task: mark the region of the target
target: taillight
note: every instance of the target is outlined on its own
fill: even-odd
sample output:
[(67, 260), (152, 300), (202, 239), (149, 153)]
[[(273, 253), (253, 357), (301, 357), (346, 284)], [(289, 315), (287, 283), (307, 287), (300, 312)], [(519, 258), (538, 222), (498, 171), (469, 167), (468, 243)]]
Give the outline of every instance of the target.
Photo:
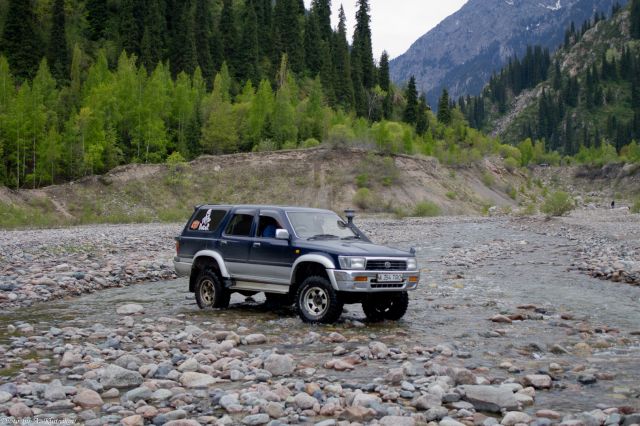
[(177, 239), (175, 244), (176, 250), (176, 255), (179, 255), (180, 243)]

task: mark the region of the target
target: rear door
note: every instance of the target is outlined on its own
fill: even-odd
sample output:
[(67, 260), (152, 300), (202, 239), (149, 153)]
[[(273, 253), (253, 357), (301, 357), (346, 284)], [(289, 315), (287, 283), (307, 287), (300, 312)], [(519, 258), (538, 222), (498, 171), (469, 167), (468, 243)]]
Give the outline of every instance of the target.
[(290, 282), (290, 277), (294, 256), (288, 240), (277, 240), (274, 232), (278, 229), (287, 229), (291, 235), (291, 230), (285, 226), (286, 222), (279, 212), (271, 210), (260, 210), (258, 217), (255, 238), (250, 250), (248, 272), (258, 280), (274, 284), (279, 284), (288, 285)]
[(232, 277), (236, 277), (246, 275), (246, 267), (248, 260), (250, 250), (253, 240), (252, 236), (254, 231), (255, 223), (255, 218), (257, 214), (257, 210), (253, 209), (237, 209), (233, 213), (222, 234), (220, 241), (220, 251), (223, 257), (227, 269)]

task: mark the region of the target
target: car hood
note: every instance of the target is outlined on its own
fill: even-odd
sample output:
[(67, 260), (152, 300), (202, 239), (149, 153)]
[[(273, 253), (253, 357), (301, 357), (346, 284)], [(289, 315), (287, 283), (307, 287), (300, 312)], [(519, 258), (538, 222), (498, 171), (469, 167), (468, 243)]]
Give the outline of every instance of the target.
[(412, 257), (410, 252), (365, 242), (357, 241), (327, 239), (329, 240), (315, 240), (311, 241), (305, 240), (298, 240), (296, 245), (302, 249), (324, 251), (339, 255), (362, 256), (389, 257)]

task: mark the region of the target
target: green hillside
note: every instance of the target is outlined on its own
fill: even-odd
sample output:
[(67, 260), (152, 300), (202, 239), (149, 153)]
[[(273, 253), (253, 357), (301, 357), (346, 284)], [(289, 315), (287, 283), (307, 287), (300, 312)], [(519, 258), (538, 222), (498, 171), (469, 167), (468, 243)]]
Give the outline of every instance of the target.
[(532, 48), (522, 60), (515, 60), (500, 73), (495, 75), (480, 97), (461, 99), (459, 103), (472, 126), (500, 135), (509, 144), (518, 144), (527, 139), (544, 142), (546, 150), (557, 152), (556, 160), (563, 156), (576, 156), (577, 161), (588, 162), (595, 160), (604, 162), (616, 160), (621, 155), (631, 161), (640, 161), (640, 152), (634, 141), (640, 140), (640, 36), (636, 29), (640, 24), (639, 1), (635, 0), (625, 9), (614, 8), (612, 17), (597, 16), (578, 30), (573, 26), (567, 30), (564, 46), (551, 57), (545, 52)]

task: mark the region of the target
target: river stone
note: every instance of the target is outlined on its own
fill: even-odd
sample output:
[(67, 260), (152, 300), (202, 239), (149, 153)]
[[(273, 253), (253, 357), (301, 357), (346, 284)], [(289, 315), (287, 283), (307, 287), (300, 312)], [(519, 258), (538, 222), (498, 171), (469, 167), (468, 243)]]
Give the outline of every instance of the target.
[(135, 388), (129, 391), (124, 395), (124, 399), (127, 401), (135, 402), (139, 400), (146, 400), (150, 398), (152, 394), (151, 390), (145, 386), (140, 386), (142, 387)]
[(182, 374), (179, 379), (180, 383), (184, 386), (188, 388), (204, 388), (209, 386), (217, 382), (215, 378), (208, 374), (201, 373), (188, 371)]
[(472, 404), (479, 411), (486, 411), (499, 413), (504, 409), (513, 410), (518, 408), (518, 404), (514, 395), (510, 389), (484, 385), (467, 385), (462, 387), (465, 393), (464, 400)]
[(257, 344), (262, 344), (267, 342), (267, 337), (263, 334), (250, 334), (245, 337), (246, 344), (250, 345)]
[(103, 405), (103, 401), (98, 393), (90, 389), (82, 389), (74, 396), (73, 401), (74, 403), (81, 406), (83, 408), (90, 408), (99, 407)]
[(513, 426), (517, 424), (527, 424), (531, 422), (531, 418), (528, 414), (521, 412), (515, 411), (511, 411), (506, 413), (501, 422), (502, 425), (507, 426)]
[(172, 397), (173, 394), (171, 390), (165, 389), (158, 389), (151, 395), (151, 399), (155, 401), (163, 401), (168, 399)]
[(178, 367), (178, 371), (183, 372), (193, 372), (198, 370), (199, 366), (199, 365), (198, 361), (194, 358), (190, 358), (185, 361)]
[(550, 376), (543, 374), (531, 374), (533, 375), (528, 375), (524, 377), (524, 381), (525, 385), (533, 387), (537, 389), (547, 389), (551, 388), (552, 380)]
[(339, 419), (343, 420), (347, 420), (351, 422), (366, 422), (370, 421), (375, 418), (377, 413), (374, 409), (357, 406), (351, 406), (353, 407), (348, 407), (340, 414)]
[(265, 407), (265, 411), (270, 417), (275, 419), (283, 417), (285, 414), (284, 408), (282, 404), (275, 402), (269, 402)]
[(623, 426), (629, 426), (635, 424), (640, 424), (640, 411), (639, 413), (635, 413), (627, 415), (624, 417), (624, 421)]
[(301, 392), (294, 396), (294, 401), (297, 407), (301, 409), (311, 409), (318, 401), (317, 399), (311, 396), (304, 392)]
[(105, 367), (100, 377), (100, 383), (106, 388), (126, 388), (140, 385), (143, 381), (142, 377), (138, 372), (126, 369), (114, 364), (111, 364)]
[(412, 405), (416, 407), (416, 409), (421, 410), (428, 410), (433, 408), (442, 407), (442, 401), (440, 397), (430, 394), (422, 395), (412, 402)]
[(61, 360), (59, 364), (60, 367), (71, 367), (82, 362), (82, 355), (78, 353), (75, 353), (71, 351), (66, 351), (63, 355)]
[(379, 422), (380, 426), (415, 426), (416, 422), (413, 417), (393, 416), (386, 416), (381, 418)]
[(380, 399), (377, 395), (373, 394), (363, 393), (356, 393), (352, 402), (351, 405), (354, 406), (371, 407), (371, 405), (380, 404)]
[(139, 304), (135, 304), (131, 303), (133, 304), (127, 304), (119, 306), (116, 311), (118, 315), (132, 315), (144, 313), (144, 307)]
[(3, 391), (0, 391), (0, 404), (4, 403), (12, 399), (13, 395), (11, 393)]
[(144, 420), (142, 416), (138, 414), (126, 417), (121, 420), (121, 424), (125, 426), (144, 426)]
[(44, 393), (44, 398), (49, 401), (55, 401), (62, 400), (66, 399), (66, 393), (60, 381), (61, 380), (55, 380), (46, 386)]
[(439, 426), (465, 426), (464, 424), (457, 421), (450, 417), (445, 417), (439, 422)]
[(21, 402), (10, 405), (9, 414), (14, 417), (18, 419), (26, 418), (27, 417), (31, 417), (33, 413), (31, 409), (28, 406)]
[(195, 420), (191, 419), (180, 419), (176, 420), (172, 420), (164, 424), (163, 426), (200, 426), (201, 424)]
[(246, 425), (260, 425), (268, 423), (270, 419), (269, 415), (265, 414), (253, 414), (255, 415), (250, 415), (245, 417), (242, 419), (242, 423)]
[(293, 358), (289, 355), (281, 355), (273, 353), (264, 361), (264, 369), (268, 371), (275, 376), (287, 375), (292, 374), (295, 368), (295, 364)]

